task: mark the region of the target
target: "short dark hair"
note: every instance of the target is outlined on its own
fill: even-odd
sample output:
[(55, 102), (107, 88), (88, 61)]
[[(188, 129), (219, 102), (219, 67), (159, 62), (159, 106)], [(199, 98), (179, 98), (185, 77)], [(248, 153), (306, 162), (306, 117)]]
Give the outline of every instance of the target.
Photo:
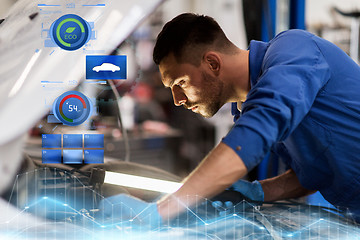
[(162, 30), (157, 37), (157, 38), (153, 53), (153, 60), (158, 66), (162, 60), (171, 53), (173, 54), (177, 62), (188, 62), (195, 65), (199, 65), (204, 51), (211, 49), (225, 52), (230, 46), (234, 46), (227, 38), (218, 23), (212, 18), (208, 16), (201, 15), (190, 13), (182, 13), (165, 24)]

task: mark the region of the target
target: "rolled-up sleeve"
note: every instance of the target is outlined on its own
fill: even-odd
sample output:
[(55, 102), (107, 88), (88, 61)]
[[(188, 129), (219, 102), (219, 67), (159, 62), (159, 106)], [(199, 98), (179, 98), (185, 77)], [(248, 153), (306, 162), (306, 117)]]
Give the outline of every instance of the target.
[(270, 149), (275, 142), (285, 140), (298, 125), (309, 111), (317, 95), (321, 89), (327, 82), (331, 74), (328, 66), (320, 50), (310, 36), (303, 36), (300, 40), (296, 34), (291, 34), (287, 37), (281, 36), (269, 47), (262, 62), (262, 74), (252, 86), (246, 100), (242, 105), (242, 116), (236, 120), (232, 128), (222, 142), (226, 144), (234, 150), (243, 161), (249, 171), (259, 163)]

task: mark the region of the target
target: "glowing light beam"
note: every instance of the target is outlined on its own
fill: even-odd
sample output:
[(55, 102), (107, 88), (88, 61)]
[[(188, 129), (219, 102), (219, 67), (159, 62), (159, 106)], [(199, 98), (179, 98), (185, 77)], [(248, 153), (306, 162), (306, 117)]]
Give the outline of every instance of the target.
[(142, 189), (151, 191), (167, 193), (172, 193), (177, 191), (182, 185), (182, 183), (175, 182), (157, 179), (138, 176), (120, 173), (111, 172), (107, 171), (106, 173), (104, 182), (110, 184), (118, 185), (122, 186)]

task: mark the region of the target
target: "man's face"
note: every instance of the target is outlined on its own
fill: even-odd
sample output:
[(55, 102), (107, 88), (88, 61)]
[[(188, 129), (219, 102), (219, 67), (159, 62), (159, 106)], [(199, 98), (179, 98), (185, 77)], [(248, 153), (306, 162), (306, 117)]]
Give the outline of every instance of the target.
[(171, 89), (175, 105), (179, 106), (183, 105), (185, 108), (190, 109), (194, 112), (198, 113), (204, 117), (211, 117), (221, 108), (224, 103), (222, 99), (223, 86), (223, 82), (219, 79), (208, 69), (206, 64), (202, 63), (199, 67), (193, 65), (189, 63), (177, 63), (174, 56), (171, 54), (163, 59), (159, 66), (163, 84)]

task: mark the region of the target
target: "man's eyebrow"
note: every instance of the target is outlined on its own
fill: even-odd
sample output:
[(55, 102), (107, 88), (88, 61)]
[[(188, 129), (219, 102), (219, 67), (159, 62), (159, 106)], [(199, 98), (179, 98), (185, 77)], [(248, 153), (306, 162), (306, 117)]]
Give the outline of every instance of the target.
[[(175, 80), (176, 79), (172, 79), (172, 77), (168, 85), (166, 84), (163, 85), (167, 88), (171, 88)], [(169, 77), (169, 75), (168, 71), (165, 71), (163, 75), (163, 79), (165, 79)]]
[(176, 79), (171, 79), (169, 85), (166, 87), (171, 88), (172, 87)]

